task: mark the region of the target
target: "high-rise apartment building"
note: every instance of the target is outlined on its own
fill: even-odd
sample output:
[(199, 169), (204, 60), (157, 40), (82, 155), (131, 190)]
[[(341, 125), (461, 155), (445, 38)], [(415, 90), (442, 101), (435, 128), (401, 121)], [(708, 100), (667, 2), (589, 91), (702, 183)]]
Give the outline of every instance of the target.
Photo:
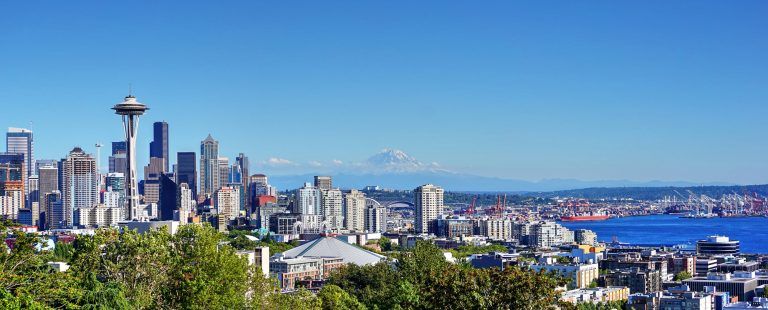
[(161, 172), (165, 173), (169, 172), (169, 142), (168, 123), (164, 121), (159, 122), (155, 122), (153, 125), (153, 141), (150, 142), (150, 158), (159, 158), (163, 160), (160, 166)]
[(197, 181), (196, 156), (195, 152), (178, 152), (177, 155), (176, 172), (175, 170), (176, 181), (178, 185), (187, 184), (187, 188), (191, 190), (193, 199), (196, 199), (197, 191)]
[(357, 231), (365, 231), (366, 198), (364, 193), (354, 189), (344, 195), (345, 217), (344, 216), (345, 223), (345, 227), (350, 230)]
[(240, 197), (239, 188), (227, 187), (223, 187), (215, 192), (214, 198), (215, 206), (220, 217), (230, 220), (235, 218), (239, 215), (240, 205)]
[(426, 184), (416, 188), (414, 191), (416, 215), (415, 230), (418, 233), (430, 233), (429, 228), (434, 220), (442, 213), (443, 209), (444, 190), (440, 187), (430, 184)]
[(387, 231), (387, 208), (381, 205), (377, 203), (367, 203), (365, 211), (365, 230), (372, 233), (382, 233)]
[(201, 142), (200, 163), (200, 179), (201, 185), (200, 190), (201, 194), (211, 195), (220, 187), (219, 178), (219, 143), (209, 134), (206, 139)]
[(196, 203), (194, 195), (192, 190), (187, 183), (180, 183), (178, 190), (178, 215), (173, 219), (179, 221), (183, 224), (187, 223), (189, 218), (196, 213)]
[(295, 213), (307, 215), (322, 215), (322, 195), (321, 191), (309, 183), (305, 183), (303, 187), (296, 190)]
[(95, 159), (91, 156), (87, 154), (79, 147), (75, 147), (69, 154), (63, 164), (64, 175), (63, 198), (65, 214), (64, 215), (66, 223), (68, 227), (79, 225), (75, 217), (75, 210), (82, 208), (90, 208), (96, 206), (99, 202), (98, 176)]
[(343, 196), (341, 190), (337, 189), (331, 189), (329, 190), (322, 190), (322, 203), (323, 213), (325, 220), (329, 224), (331, 229), (340, 229), (344, 226), (343, 203)]
[(328, 190), (332, 189), (332, 177), (330, 176), (314, 176), (314, 186), (319, 189), (322, 190)]

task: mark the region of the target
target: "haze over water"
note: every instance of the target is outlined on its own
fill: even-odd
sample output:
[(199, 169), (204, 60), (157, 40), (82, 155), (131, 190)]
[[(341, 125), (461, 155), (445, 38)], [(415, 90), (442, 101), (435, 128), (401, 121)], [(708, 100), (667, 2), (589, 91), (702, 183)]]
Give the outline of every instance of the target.
[(611, 242), (614, 236), (620, 241), (632, 244), (667, 244), (671, 245), (684, 244), (694, 245), (697, 240), (703, 239), (710, 235), (724, 235), (741, 242), (741, 253), (768, 253), (768, 218), (760, 217), (719, 218), (705, 219), (687, 219), (674, 215), (654, 215), (650, 216), (627, 217), (602, 221), (578, 222), (562, 222), (562, 225), (570, 229), (589, 229), (597, 233), (599, 241)]

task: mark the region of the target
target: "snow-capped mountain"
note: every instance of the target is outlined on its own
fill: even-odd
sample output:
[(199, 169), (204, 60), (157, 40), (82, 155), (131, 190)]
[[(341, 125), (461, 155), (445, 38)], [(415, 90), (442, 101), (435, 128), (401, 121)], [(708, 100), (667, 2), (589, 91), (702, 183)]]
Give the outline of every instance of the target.
[(400, 150), (394, 149), (386, 148), (378, 153), (368, 158), (364, 164), (364, 170), (374, 173), (398, 173), (413, 172), (432, 171), (438, 168), (438, 165), (434, 164), (424, 164), (413, 157)]

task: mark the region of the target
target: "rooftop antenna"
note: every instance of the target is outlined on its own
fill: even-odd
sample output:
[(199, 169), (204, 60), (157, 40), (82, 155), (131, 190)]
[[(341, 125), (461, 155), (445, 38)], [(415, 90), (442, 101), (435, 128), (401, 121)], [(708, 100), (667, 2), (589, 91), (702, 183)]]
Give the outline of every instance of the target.
[(128, 97), (133, 97), (132, 94), (132, 83), (129, 83), (128, 92)]

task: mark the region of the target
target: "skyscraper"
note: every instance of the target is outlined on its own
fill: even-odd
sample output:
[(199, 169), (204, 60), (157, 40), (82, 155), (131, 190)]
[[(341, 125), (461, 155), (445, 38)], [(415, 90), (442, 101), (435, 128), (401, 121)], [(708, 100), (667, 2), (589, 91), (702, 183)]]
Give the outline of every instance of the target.
[(343, 202), (343, 197), (342, 192), (338, 189), (322, 190), (322, 194), (323, 200), (322, 199), (323, 213), (325, 219), (329, 224), (332, 229), (341, 229), (344, 225)]
[(219, 143), (209, 134), (206, 139), (201, 142), (200, 163), (200, 178), (201, 186), (200, 190), (202, 194), (209, 195), (213, 194), (219, 187), (219, 158), (218, 153)]
[(218, 174), (219, 178), (217, 184), (217, 188), (223, 187), (227, 184), (232, 182), (232, 177), (231, 170), (229, 164), (229, 159), (226, 157), (219, 157), (218, 162), (218, 166), (219, 172)]
[(40, 210), (47, 210), (47, 199), (45, 199), (46, 195), (55, 191), (59, 189), (58, 177), (59, 173), (57, 165), (43, 165), (38, 168), (38, 186), (40, 205)]
[(178, 152), (177, 157), (176, 172), (175, 170), (176, 180), (178, 185), (187, 184), (188, 189), (192, 191), (192, 195), (193, 199), (196, 199), (197, 191), (197, 181), (196, 156), (195, 152)]
[(169, 144), (168, 123), (163, 121), (161, 122), (155, 122), (153, 125), (153, 141), (150, 142), (150, 158), (161, 158), (163, 161), (161, 167), (161, 172), (165, 173), (169, 172)]
[(354, 189), (347, 193), (344, 198), (345, 206), (345, 227), (350, 230), (359, 231), (363, 231), (365, 228), (365, 221), (366, 199), (365, 194), (357, 190)]
[(314, 186), (319, 189), (322, 190), (328, 190), (332, 189), (332, 178), (329, 176), (315, 176), (314, 179)]
[(32, 223), (28, 225), (38, 226), (40, 217), (39, 184), (39, 176), (34, 174), (29, 176), (27, 181), (28, 189), (28, 195), (27, 200), (25, 206), (25, 210), (29, 211), (30, 217), (28, 223)]
[(25, 173), (22, 181), (25, 186), (25, 195), (29, 195), (29, 184), (27, 184), (28, 177), (34, 173), (34, 147), (33, 134), (31, 130), (22, 128), (16, 128), (10, 127), (6, 135), (6, 149), (8, 153), (12, 153), (23, 154), (24, 158), (24, 169)]
[(239, 183), (243, 185), (243, 194), (245, 194), (245, 206), (250, 206), (250, 195), (248, 195), (250, 186), (249, 177), (250, 176), (248, 167), (251, 165), (248, 161), (248, 156), (240, 152), (235, 159), (235, 163), (236, 169), (233, 169), (232, 174), (233, 176), (232, 183)]
[(46, 202), (45, 217), (45, 225), (44, 225), (46, 229), (59, 229), (66, 228), (67, 224), (65, 216), (64, 204), (62, 198), (62, 193), (56, 189), (55, 191), (46, 194), (44, 198)]
[(18, 217), (19, 209), (23, 209), (25, 205), (25, 185), (26, 175), (24, 155), (20, 153), (0, 153), (0, 213), (3, 217), (16, 220)]
[(16, 153), (24, 155), (24, 165), (27, 176), (34, 174), (34, 144), (32, 131), (24, 128), (16, 128), (10, 127), (6, 135), (6, 148), (8, 153)]
[(415, 230), (418, 233), (428, 233), (430, 232), (429, 228), (434, 220), (436, 219), (443, 209), (444, 190), (440, 187), (430, 184), (426, 184), (416, 188), (414, 191), (416, 215)]
[(128, 164), (127, 159), (127, 145), (125, 141), (120, 141), (116, 142), (112, 142), (112, 150), (111, 155), (109, 158), (109, 168), (108, 173), (116, 172), (121, 173), (125, 175), (127, 172), (127, 168)]
[(174, 212), (178, 209), (177, 205), (178, 199), (178, 188), (176, 183), (166, 174), (161, 174), (159, 181), (159, 199), (158, 203), (159, 215), (160, 220), (174, 220)]
[(78, 208), (90, 208), (96, 206), (99, 202), (98, 176), (95, 158), (87, 154), (79, 147), (75, 147), (69, 154), (63, 164), (64, 173), (63, 198), (64, 216), (67, 226), (72, 227), (80, 224), (75, 221), (74, 213)]
[(126, 154), (128, 165), (126, 172), (126, 194), (129, 211), (130, 209), (129, 218), (132, 219), (137, 218), (138, 212), (138, 181), (136, 171), (136, 164), (135, 151), (139, 117), (145, 113), (148, 109), (145, 105), (137, 101), (136, 98), (129, 94), (124, 101), (116, 105), (112, 108), (116, 114), (121, 115), (126, 138)]

